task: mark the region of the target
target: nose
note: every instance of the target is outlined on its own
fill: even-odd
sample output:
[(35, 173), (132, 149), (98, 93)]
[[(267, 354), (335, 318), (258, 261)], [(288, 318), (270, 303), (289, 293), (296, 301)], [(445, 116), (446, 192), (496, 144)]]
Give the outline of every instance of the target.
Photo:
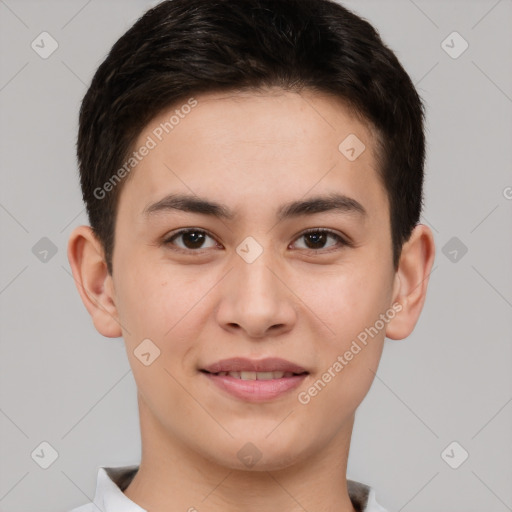
[(265, 338), (284, 333), (292, 329), (297, 319), (296, 297), (287, 283), (286, 272), (276, 262), (269, 251), (264, 251), (253, 263), (248, 263), (236, 255), (235, 266), (222, 282), (221, 298), (217, 313), (217, 321), (223, 328), (234, 332), (242, 330), (248, 338)]

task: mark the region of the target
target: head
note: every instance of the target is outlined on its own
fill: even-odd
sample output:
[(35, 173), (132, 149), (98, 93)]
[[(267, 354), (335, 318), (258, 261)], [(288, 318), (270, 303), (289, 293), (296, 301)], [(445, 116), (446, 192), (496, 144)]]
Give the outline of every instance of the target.
[[(82, 103), (77, 147), (82, 189), (91, 227), (81, 226), (71, 236), (68, 253), (80, 294), (99, 332), (108, 337), (123, 336), (138, 388), (144, 428), (165, 432), (184, 447), (226, 466), (243, 466), (237, 451), (250, 441), (263, 454), (259, 467), (278, 468), (303, 459), (347, 435), (356, 409), (368, 391), (380, 359), (384, 338), (403, 339), (413, 330), (423, 305), (435, 248), (430, 230), (420, 224), (425, 148), (422, 102), (405, 70), (369, 23), (331, 0), (167, 0), (149, 11), (117, 41), (97, 71)], [(212, 364), (234, 356), (258, 360), (275, 356), (299, 365), (305, 371), (294, 390), (271, 399), (241, 400), (217, 385), (206, 371)], [(139, 346), (150, 355), (151, 364), (142, 364)], [(273, 431), (287, 411), (294, 411), (288, 420)]]
[(274, 86), (290, 91), (310, 90), (332, 95), (344, 101), (353, 114), (374, 130), (372, 141), (377, 159), (377, 171), (388, 196), (394, 266), (398, 265), (401, 248), (420, 219), (425, 149), (423, 124), (424, 108), (412, 82), (392, 51), (382, 42), (376, 30), (367, 22), (333, 1), (299, 0), (277, 1), (254, 0), (221, 1), (172, 0), (164, 2), (149, 11), (119, 39), (97, 71), (82, 103), (77, 148), (83, 196), (92, 228), (104, 247), (109, 272), (113, 271), (112, 263), (118, 202), (124, 185), (128, 181), (134, 167), (127, 164), (125, 173), (120, 172), (136, 148), (135, 141), (144, 126), (165, 109), (186, 103), (193, 96), (212, 91), (252, 91)]

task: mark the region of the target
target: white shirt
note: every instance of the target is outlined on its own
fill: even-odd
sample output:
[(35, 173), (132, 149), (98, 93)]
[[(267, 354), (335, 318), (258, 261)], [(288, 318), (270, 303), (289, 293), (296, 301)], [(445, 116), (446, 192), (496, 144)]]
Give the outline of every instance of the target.
[[(148, 512), (128, 498), (123, 492), (127, 487), (135, 475), (139, 467), (138, 465), (130, 465), (132, 466), (110, 467), (100, 467), (98, 472), (95, 496), (94, 501), (73, 509), (69, 512)], [(347, 480), (347, 484), (349, 496), (354, 506), (358, 512), (388, 512), (376, 502), (375, 493), (374, 489), (364, 484), (351, 480)]]

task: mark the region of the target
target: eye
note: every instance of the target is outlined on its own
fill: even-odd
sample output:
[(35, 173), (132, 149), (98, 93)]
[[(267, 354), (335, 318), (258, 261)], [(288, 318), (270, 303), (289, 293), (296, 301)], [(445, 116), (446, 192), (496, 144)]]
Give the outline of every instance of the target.
[[(188, 228), (177, 231), (163, 241), (164, 245), (174, 245), (176, 250), (186, 252), (201, 252), (201, 250), (219, 246), (214, 238), (204, 230), (197, 228)], [(316, 252), (326, 248), (326, 243), (329, 238), (334, 239), (335, 243), (327, 247), (327, 249), (335, 247), (352, 246), (350, 242), (335, 232), (324, 228), (312, 228), (302, 233), (296, 240), (303, 238), (306, 242), (305, 247), (299, 247), (299, 249), (310, 250)], [(209, 245), (203, 245), (207, 237), (213, 241)], [(176, 244), (175, 240), (182, 239), (182, 245)]]
[[(217, 245), (213, 238), (204, 230), (193, 228), (189, 228), (178, 231), (168, 238), (163, 241), (164, 245), (175, 245), (174, 240), (182, 238), (185, 246), (177, 246), (180, 250), (186, 251), (201, 252), (198, 250), (213, 247)], [(213, 244), (206, 246), (203, 245), (206, 238), (209, 238), (213, 240)]]
[(335, 239), (337, 243), (332, 244), (326, 248), (346, 246), (350, 246), (351, 243), (335, 232), (324, 228), (313, 228), (302, 233), (297, 240), (303, 238), (306, 242), (306, 247), (302, 247), (302, 249), (317, 251), (325, 248), (325, 245), (328, 238)]

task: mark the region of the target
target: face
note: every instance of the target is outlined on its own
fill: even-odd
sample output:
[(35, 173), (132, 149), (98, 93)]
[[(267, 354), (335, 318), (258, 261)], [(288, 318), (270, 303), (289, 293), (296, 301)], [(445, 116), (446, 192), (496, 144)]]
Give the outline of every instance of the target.
[[(140, 412), (170, 441), (229, 468), (243, 468), (246, 454), (259, 457), (258, 468), (277, 469), (326, 451), (348, 434), (356, 408), (368, 392), (381, 355), (387, 322), (398, 312), (393, 309), (394, 280), (388, 198), (377, 173), (373, 137), (367, 126), (354, 118), (339, 100), (316, 94), (270, 90), (264, 94), (207, 94), (194, 97), (197, 102), (191, 109), (175, 106), (152, 121), (140, 135), (135, 147), (151, 146), (125, 183), (119, 200), (113, 257), (113, 296), (129, 359), (139, 391)], [(162, 127), (178, 109), (180, 113), (167, 133)], [(199, 200), (214, 203), (220, 208), (197, 206)], [(186, 200), (176, 201), (179, 194), (195, 201), (196, 207)]]

